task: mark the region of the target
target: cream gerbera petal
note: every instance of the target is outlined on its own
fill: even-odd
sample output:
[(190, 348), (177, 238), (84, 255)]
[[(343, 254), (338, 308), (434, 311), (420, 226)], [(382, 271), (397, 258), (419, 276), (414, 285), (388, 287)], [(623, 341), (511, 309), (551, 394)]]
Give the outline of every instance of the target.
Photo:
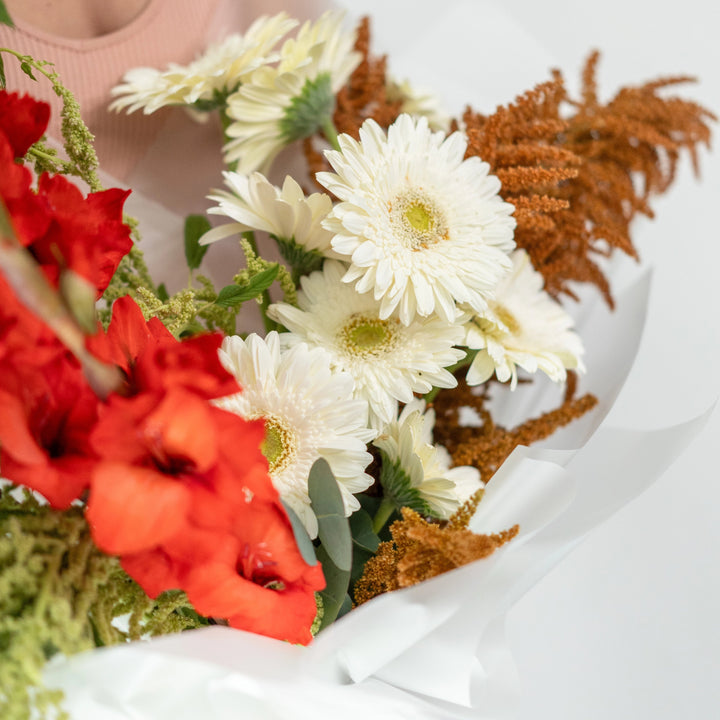
[(430, 131), (427, 119), (401, 115), (386, 133), (371, 119), (361, 126), (359, 143), (346, 135), (339, 137), (340, 150), (325, 152), (336, 173), (318, 173), (318, 181), (340, 199), (324, 225), (336, 235), (331, 246), (351, 263), (344, 281), (355, 282), (358, 292), (371, 292), (381, 303), (381, 316), (385, 318), (397, 310), (402, 323), (409, 324), (416, 315), (426, 317), (436, 312), (448, 322), (456, 320), (456, 303), (466, 303), (478, 312), (484, 310), (496, 284), (510, 270), (509, 252), (514, 248), (512, 206), (499, 199), (500, 181), (488, 174), (489, 166), (476, 157), (464, 159), (467, 141), (459, 131), (448, 136)]
[(324, 126), (331, 118), (335, 103), (335, 94), (346, 82), (362, 57), (354, 49), (355, 33), (342, 30), (344, 13), (328, 11), (315, 23), (305, 23), (299, 31), (297, 37), (288, 39), (280, 49), (280, 61), (276, 67), (262, 67), (228, 99), (228, 116), (232, 121), (225, 131), (230, 140), (225, 147), (225, 158), (227, 163), (236, 162), (238, 171), (245, 174), (258, 170), (267, 171), (278, 152), (292, 141), (312, 135)]
[(186, 66), (172, 64), (164, 71), (148, 68), (136, 68), (126, 73), (121, 84), (112, 89), (111, 94), (117, 98), (111, 104), (111, 109), (118, 110), (125, 109), (130, 113), (142, 108), (146, 115), (168, 105), (194, 105), (198, 103), (214, 103), (216, 94), (222, 95), (233, 91), (255, 70), (267, 63), (277, 61), (279, 55), (273, 52), (274, 45), (299, 23), (283, 12), (271, 17), (264, 16), (256, 20), (244, 35), (234, 34), (227, 37), (223, 42), (209, 47), (204, 54)]
[(483, 487), (479, 471), (471, 466), (450, 467), (452, 459), (443, 446), (433, 444), (432, 433), (435, 421), (434, 410), (425, 410), (425, 403), (421, 400), (414, 400), (405, 406), (397, 421), (389, 424), (373, 443), (384, 453), (388, 460), (402, 470), (402, 483), (410, 483), (410, 496), (417, 492), (433, 516), (447, 520), (466, 500)]
[(469, 385), (475, 385), (485, 381), (495, 373), (500, 381), (510, 380), (513, 390), (517, 382), (517, 366), (531, 373), (542, 371), (556, 382), (565, 381), (567, 369), (585, 370), (582, 360), (583, 346), (579, 337), (572, 329), (573, 321), (560, 305), (544, 291), (542, 275), (534, 269), (525, 250), (519, 250), (512, 254), (512, 272), (498, 284), (494, 298), (485, 312), (473, 315), (466, 325), (466, 346), (479, 350), (468, 371), (466, 380)]
[(398, 81), (390, 77), (386, 83), (387, 100), (391, 101), (397, 101), (401, 102), (400, 111), (415, 117), (426, 116), (430, 128), (435, 131), (447, 132), (450, 126), (450, 117), (440, 107), (438, 99), (428, 91), (415, 88), (408, 80)]
[(282, 353), (277, 332), (270, 332), (265, 340), (252, 333), (245, 341), (236, 336), (225, 338), (220, 355), (223, 364), (237, 379), (243, 392), (216, 401), (218, 405), (247, 419), (264, 418), (266, 425), (266, 439), (263, 446), (273, 483), (282, 497), (298, 515), (313, 538), (317, 535), (317, 521), (311, 509), (307, 488), (308, 475), (315, 460), (322, 457), (327, 460), (341, 490), (347, 516), (360, 507), (353, 494), (366, 489), (374, 480), (363, 471), (372, 459), (365, 446), (376, 434), (367, 428), (367, 402), (352, 397), (353, 380), (347, 373), (330, 371), (330, 356), (320, 348), (308, 348), (303, 342)]
[(281, 242), (298, 246), (304, 251), (329, 256), (336, 256), (330, 245), (332, 234), (320, 225), (332, 208), (332, 200), (324, 193), (315, 193), (306, 197), (297, 182), (287, 175), (281, 189), (275, 186), (259, 173), (247, 176), (232, 172), (224, 172), (224, 179), (231, 192), (219, 190), (208, 197), (218, 205), (207, 210), (211, 214), (223, 215), (235, 221), (230, 224), (221, 225), (206, 233), (200, 243), (207, 244), (231, 235), (250, 230), (259, 230), (271, 234)]
[(269, 315), (293, 332), (281, 335), (282, 342), (290, 345), (301, 341), (330, 352), (333, 367), (348, 373), (355, 379), (355, 396), (367, 400), (370, 407), (370, 422), (373, 427), (379, 427), (395, 419), (399, 402), (409, 402), (415, 393), (427, 393), (434, 387), (452, 387), (456, 385), (455, 377), (446, 369), (464, 356), (464, 351), (454, 347), (462, 342), (464, 333), (460, 325), (446, 322), (438, 317), (418, 318), (408, 325), (401, 324), (395, 314), (382, 319), (379, 314), (380, 305), (370, 294), (362, 295), (341, 281), (346, 269), (341, 262), (327, 260), (322, 270), (303, 278), (298, 296), (299, 308), (283, 303), (271, 305)]

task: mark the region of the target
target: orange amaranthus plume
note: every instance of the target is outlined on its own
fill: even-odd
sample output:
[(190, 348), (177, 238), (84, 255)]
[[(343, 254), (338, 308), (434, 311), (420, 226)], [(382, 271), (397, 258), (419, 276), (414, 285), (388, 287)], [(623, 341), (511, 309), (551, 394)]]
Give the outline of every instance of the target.
[(404, 507), (402, 513), (403, 519), (395, 522), (391, 527), (392, 541), (381, 543), (375, 556), (366, 563), (362, 578), (356, 583), (354, 591), (355, 603), (360, 604), (382, 593), (410, 586), (473, 561), (488, 557), (498, 548), (513, 539), (519, 531), (518, 525), (500, 533), (489, 535), (476, 534), (464, 528), (449, 525), (443, 526), (427, 521), (414, 511)]
[(711, 113), (695, 103), (659, 94), (662, 89), (692, 80), (686, 77), (663, 78), (637, 87), (622, 88), (607, 105), (598, 100), (595, 77), (598, 53), (591, 54), (584, 68), (581, 100), (569, 100), (561, 74), (555, 70), (553, 80), (537, 86), (487, 117), (468, 109), (463, 117), (469, 139), (468, 156), (477, 155), (487, 162), (503, 184), (503, 197), (516, 206), (516, 243), (529, 252), (534, 266), (543, 274), (548, 292), (556, 296), (563, 293), (574, 297), (571, 282), (593, 282), (612, 306), (609, 284), (596, 260), (618, 249), (636, 258), (629, 232), (630, 222), (638, 212), (651, 217), (650, 196), (664, 192), (672, 182), (681, 150), (688, 150), (697, 172), (697, 147), (701, 142), (709, 146)]

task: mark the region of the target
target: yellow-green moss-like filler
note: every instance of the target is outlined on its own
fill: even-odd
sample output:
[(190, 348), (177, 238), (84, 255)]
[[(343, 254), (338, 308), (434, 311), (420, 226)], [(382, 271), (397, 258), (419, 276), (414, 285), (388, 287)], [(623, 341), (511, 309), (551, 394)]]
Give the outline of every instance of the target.
[[(0, 716), (5, 720), (27, 720), (34, 705), (44, 718), (50, 706), (59, 706), (63, 693), (42, 687), (42, 670), (47, 660), (59, 653), (69, 655), (93, 648), (206, 625), (208, 621), (196, 614), (181, 591), (170, 591), (153, 600), (121, 569), (118, 559), (104, 554), (94, 545), (81, 506), (60, 512), (39, 503), (30, 493), (5, 486), (0, 491), (0, 679)], [(129, 613), (128, 629), (122, 631), (112, 624), (113, 618)]]

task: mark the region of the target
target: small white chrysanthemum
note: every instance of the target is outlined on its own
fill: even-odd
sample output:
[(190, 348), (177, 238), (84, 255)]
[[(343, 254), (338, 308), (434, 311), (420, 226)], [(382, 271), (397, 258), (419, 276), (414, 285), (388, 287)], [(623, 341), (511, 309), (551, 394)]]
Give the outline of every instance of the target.
[(244, 342), (239, 336), (225, 338), (220, 353), (222, 363), (243, 388), (242, 392), (216, 401), (217, 405), (248, 419), (264, 418), (266, 426), (266, 438), (263, 445), (273, 483), (283, 499), (298, 514), (312, 538), (317, 535), (317, 520), (310, 506), (307, 487), (309, 472), (314, 462), (321, 457), (327, 461), (339, 485), (347, 516), (360, 507), (353, 494), (365, 490), (374, 480), (363, 471), (372, 459), (365, 446), (376, 434), (367, 428), (367, 402), (352, 397), (353, 381), (349, 374), (330, 371), (330, 357), (321, 349), (300, 344), (281, 353), (278, 333), (270, 332), (265, 340), (252, 333)]
[(110, 104), (111, 109), (119, 110), (127, 108), (128, 114), (142, 108), (145, 114), (149, 114), (166, 105), (190, 105), (214, 102), (216, 94), (222, 95), (233, 91), (254, 71), (265, 64), (276, 61), (279, 55), (271, 51), (284, 35), (299, 24), (283, 12), (272, 17), (262, 17), (255, 21), (244, 35), (234, 34), (227, 37), (223, 42), (212, 46), (199, 58), (186, 66), (171, 64), (163, 71), (151, 68), (135, 68), (126, 73), (121, 84), (112, 89), (111, 94), (118, 98)]
[(585, 370), (582, 361), (583, 347), (579, 336), (571, 330), (573, 321), (560, 305), (543, 290), (543, 276), (534, 269), (526, 252), (518, 249), (512, 256), (512, 273), (500, 282), (487, 310), (474, 316), (466, 325), (466, 346), (479, 350), (467, 374), (466, 381), (470, 386), (485, 382), (494, 372), (502, 383), (511, 380), (512, 389), (517, 385), (517, 366), (531, 373), (541, 370), (554, 381), (561, 382), (566, 379), (566, 369)]
[(343, 13), (326, 11), (317, 22), (304, 24), (296, 38), (288, 40), (282, 45), (278, 67), (261, 67), (228, 100), (227, 114), (233, 121), (226, 129), (227, 136), (232, 138), (225, 146), (225, 158), (228, 163), (237, 162), (238, 171), (245, 174), (258, 170), (266, 171), (279, 151), (293, 141), (312, 135), (327, 124), (331, 119), (335, 104), (335, 94), (347, 81), (350, 75), (360, 62), (361, 55), (354, 51), (355, 33), (342, 30)]
[(387, 99), (391, 101), (401, 101), (400, 112), (408, 114), (414, 117), (426, 117), (431, 130), (447, 132), (450, 126), (450, 117), (441, 108), (438, 98), (430, 92), (423, 89), (416, 88), (407, 80), (399, 81), (389, 78), (386, 85)]
[(373, 443), (382, 451), (392, 463), (396, 463), (402, 471), (402, 479), (394, 482), (401, 485), (409, 482), (409, 488), (416, 491), (433, 516), (446, 520), (466, 501), (483, 486), (478, 469), (470, 466), (451, 467), (451, 457), (443, 446), (433, 444), (433, 430), (435, 422), (434, 410), (425, 411), (425, 401), (415, 400), (404, 407), (397, 421), (389, 424)]
[(265, 231), (279, 240), (295, 243), (307, 251), (320, 253), (324, 255), (335, 256), (330, 245), (332, 234), (320, 225), (332, 208), (332, 200), (324, 193), (315, 193), (306, 198), (298, 183), (290, 176), (286, 176), (282, 189), (275, 186), (259, 173), (253, 173), (250, 177), (231, 172), (223, 172), (224, 179), (231, 192), (219, 190), (208, 197), (219, 204), (209, 209), (207, 213), (227, 216), (236, 222), (217, 226), (204, 235), (200, 244), (208, 244), (232, 235), (251, 230)]
[(358, 293), (371, 292), (381, 303), (380, 316), (387, 319), (396, 309), (402, 322), (408, 325), (416, 315), (427, 316), (436, 313), (451, 323), (458, 314), (456, 303), (466, 303), (479, 312), (484, 310), (496, 284), (511, 269), (508, 254), (513, 248), (513, 206), (499, 199), (499, 179), (488, 174), (488, 165), (475, 156), (464, 160), (467, 138), (459, 131), (448, 136), (430, 131), (427, 119), (401, 115), (385, 134), (377, 123), (368, 119), (360, 129), (360, 143), (345, 134), (339, 138), (341, 150), (325, 152), (336, 173), (317, 173), (318, 180), (343, 202), (336, 204), (324, 225), (336, 234), (331, 246), (352, 263), (343, 281), (354, 282)]
[(464, 333), (461, 326), (448, 323), (439, 318), (420, 318), (405, 326), (394, 316), (383, 319), (378, 316), (379, 304), (369, 295), (360, 295), (350, 286), (341, 282), (346, 267), (340, 262), (327, 260), (322, 270), (302, 278), (298, 297), (299, 309), (283, 302), (270, 306), (269, 315), (293, 332), (281, 335), (281, 341), (290, 344), (300, 341), (323, 348), (331, 354), (333, 367), (349, 373), (355, 379), (355, 396), (367, 400), (370, 407), (370, 424), (379, 428), (397, 416), (398, 401), (406, 403), (413, 399), (413, 393), (427, 393), (434, 387), (454, 387), (458, 382), (446, 369), (464, 356), (464, 352), (453, 346), (462, 343)]

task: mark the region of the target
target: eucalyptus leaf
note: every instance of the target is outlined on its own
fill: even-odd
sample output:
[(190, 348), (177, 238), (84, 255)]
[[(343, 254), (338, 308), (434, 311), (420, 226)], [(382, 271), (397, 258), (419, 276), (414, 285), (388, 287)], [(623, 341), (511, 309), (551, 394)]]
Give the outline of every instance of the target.
[(320, 592), (323, 603), (323, 616), (320, 626), (320, 630), (330, 625), (337, 617), (345, 601), (350, 578), (350, 572), (339, 569), (333, 562), (323, 546), (316, 548), (317, 558), (321, 564), (326, 583), (325, 589)]
[(230, 285), (226, 286), (221, 289), (215, 302), (216, 305), (227, 308), (236, 306), (259, 296), (272, 285), (279, 272), (279, 264), (275, 263), (252, 278), (246, 285)]
[(340, 570), (349, 572), (352, 564), (352, 539), (348, 520), (345, 516), (344, 505), (341, 493), (327, 461), (320, 457), (313, 465), (310, 471), (308, 481), (308, 492), (312, 509), (318, 519), (318, 538), (334, 563)]
[(188, 267), (191, 271), (199, 268), (203, 258), (209, 247), (200, 245), (199, 241), (202, 236), (211, 229), (210, 222), (203, 215), (190, 215), (185, 219), (184, 234), (185, 255)]
[(372, 525), (372, 518), (368, 513), (361, 509), (353, 513), (349, 519), (353, 543), (360, 548), (372, 553), (376, 552), (381, 539), (373, 532)]
[(357, 582), (363, 574), (365, 565), (375, 554), (380, 542), (380, 538), (373, 531), (372, 527), (373, 523), (372, 518), (365, 510), (361, 509), (353, 513), (350, 519), (350, 524), (353, 540), (353, 553), (351, 575), (351, 584)]
[[(14, 27), (14, 24), (7, 10), (4, 1), (0, 0), (0, 24), (6, 25), (10, 27)], [(4, 75), (3, 77), (3, 86), (4, 88)]]
[(345, 597), (337, 615), (337, 619), (338, 619), (352, 610), (352, 600), (349, 594), (346, 593)]
[(304, 561), (309, 565), (316, 565), (318, 561), (315, 553), (315, 549), (311, 540), (301, 520), (295, 512), (285, 501), (280, 500), (289, 518), (298, 548)]

